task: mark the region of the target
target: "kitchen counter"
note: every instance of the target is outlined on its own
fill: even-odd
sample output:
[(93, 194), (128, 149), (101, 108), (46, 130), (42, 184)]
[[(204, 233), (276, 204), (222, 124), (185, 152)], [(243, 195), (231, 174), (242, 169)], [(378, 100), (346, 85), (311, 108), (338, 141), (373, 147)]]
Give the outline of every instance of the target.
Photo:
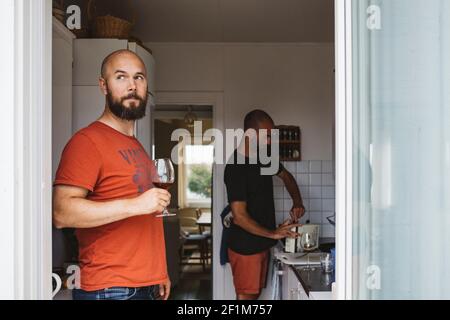
[[(317, 263), (317, 258), (311, 258), (312, 263), (308, 266), (302, 258), (301, 259), (302, 254), (294, 254), (284, 253), (281, 247), (275, 247), (274, 254), (284, 266), (283, 268), (285, 276), (283, 276), (283, 299), (306, 300), (333, 300), (332, 289), (332, 285), (335, 281), (335, 274), (333, 273), (327, 274), (322, 271), (320, 264)], [(312, 254), (317, 255), (317, 253), (329, 251), (330, 247), (334, 247), (334, 239), (321, 239), (319, 249)], [(291, 258), (286, 259), (286, 256)]]
[(335, 279), (334, 273), (327, 274), (323, 272), (320, 266), (312, 266), (308, 267), (302, 266), (290, 266), (290, 267), (294, 273), (304, 289), (307, 295), (310, 296), (310, 293), (315, 292), (328, 292), (331, 294), (332, 289), (331, 286)]

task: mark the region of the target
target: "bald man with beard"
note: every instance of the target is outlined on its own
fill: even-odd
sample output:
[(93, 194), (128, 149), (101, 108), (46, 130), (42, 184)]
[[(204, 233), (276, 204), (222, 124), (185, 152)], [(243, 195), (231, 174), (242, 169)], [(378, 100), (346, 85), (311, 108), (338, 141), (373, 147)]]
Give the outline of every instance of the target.
[(154, 165), (143, 147), (134, 135), (134, 122), (144, 117), (146, 112), (148, 79), (144, 62), (134, 53), (127, 50), (119, 50), (106, 57), (102, 64), (99, 84), (101, 91), (105, 96), (105, 109), (100, 118), (74, 135), (64, 149), (54, 183), (53, 206), (53, 221), (56, 228), (75, 228), (79, 247), (79, 262), (81, 270), (81, 288), (73, 290), (73, 298), (77, 300), (142, 299), (168, 299), (170, 291), (170, 282), (167, 271), (163, 223), (162, 218), (157, 217), (170, 202), (170, 193), (166, 190), (155, 188), (151, 178), (155, 170)]

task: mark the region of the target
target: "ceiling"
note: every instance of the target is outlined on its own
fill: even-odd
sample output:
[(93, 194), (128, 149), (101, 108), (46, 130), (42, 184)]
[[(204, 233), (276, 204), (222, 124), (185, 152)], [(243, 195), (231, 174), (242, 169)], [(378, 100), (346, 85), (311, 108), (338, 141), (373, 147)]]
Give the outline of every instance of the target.
[(130, 17), (134, 14), (137, 22), (132, 33), (144, 42), (333, 42), (334, 36), (334, 0), (131, 0), (127, 1), (109, 0), (94, 0), (98, 7), (102, 7), (102, 2), (111, 12), (115, 6), (116, 13)]

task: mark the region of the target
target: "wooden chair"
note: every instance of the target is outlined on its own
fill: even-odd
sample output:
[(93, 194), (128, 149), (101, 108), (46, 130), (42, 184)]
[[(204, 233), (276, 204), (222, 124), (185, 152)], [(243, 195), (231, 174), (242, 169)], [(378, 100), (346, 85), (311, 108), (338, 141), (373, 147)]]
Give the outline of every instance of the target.
[[(208, 251), (208, 236), (201, 234), (200, 229), (196, 222), (197, 222), (197, 217), (188, 217), (180, 215), (179, 219), (180, 223), (180, 237), (182, 241), (180, 256), (180, 260), (182, 265), (189, 264), (197, 264), (202, 265), (203, 271), (205, 271), (209, 256)], [(185, 256), (185, 250), (192, 250), (199, 253), (200, 257)], [(199, 260), (199, 263), (193, 263), (188, 260)], [(197, 232), (192, 232), (194, 228), (195, 224)]]

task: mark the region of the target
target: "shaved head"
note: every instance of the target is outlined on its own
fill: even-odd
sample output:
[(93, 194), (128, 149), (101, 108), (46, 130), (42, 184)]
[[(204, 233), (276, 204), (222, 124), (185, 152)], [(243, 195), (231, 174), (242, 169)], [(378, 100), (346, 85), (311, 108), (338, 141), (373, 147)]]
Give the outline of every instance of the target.
[(137, 59), (141, 62), (145, 70), (145, 65), (142, 59), (135, 53), (127, 49), (122, 49), (113, 52), (110, 54), (103, 60), (101, 68), (101, 77), (105, 79), (107, 76), (108, 71), (110, 67), (116, 59), (127, 56), (131, 56)]
[(253, 129), (257, 130), (260, 129), (260, 125), (263, 123), (269, 123), (273, 125), (274, 125), (274, 121), (273, 120), (270, 116), (269, 114), (262, 110), (254, 110), (247, 114), (244, 120), (244, 130)]

